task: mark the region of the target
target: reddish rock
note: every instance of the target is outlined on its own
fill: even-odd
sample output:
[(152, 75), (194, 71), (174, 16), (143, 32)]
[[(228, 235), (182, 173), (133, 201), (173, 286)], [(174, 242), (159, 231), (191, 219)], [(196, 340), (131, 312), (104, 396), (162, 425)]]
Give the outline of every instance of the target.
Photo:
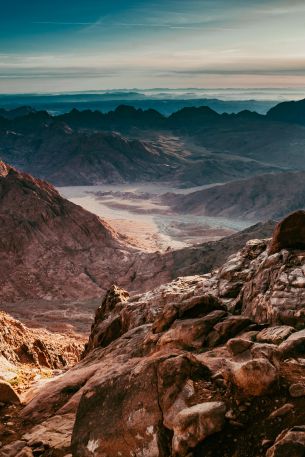
[(0, 380), (0, 402), (3, 403), (14, 404), (18, 404), (20, 403), (20, 399), (18, 395), (10, 384), (4, 381)]
[[(66, 367), (77, 362), (83, 349), (83, 343), (81, 338), (59, 335), (61, 334), (50, 333), (44, 330), (34, 329), (30, 329), (4, 312), (0, 312), (0, 353), (6, 361), (15, 365), (24, 364), (39, 367), (45, 367), (53, 369)], [(2, 364), (1, 363), (0, 368), (6, 369)]]
[(274, 254), (278, 252), (283, 249), (305, 249), (305, 211), (301, 210), (294, 212), (288, 216), (277, 225), (275, 229), (273, 234), (271, 243), (269, 247), (269, 254)]
[(267, 450), (266, 457), (303, 457), (305, 453), (305, 425), (295, 426), (289, 430), (285, 430), (280, 433), (272, 447)]

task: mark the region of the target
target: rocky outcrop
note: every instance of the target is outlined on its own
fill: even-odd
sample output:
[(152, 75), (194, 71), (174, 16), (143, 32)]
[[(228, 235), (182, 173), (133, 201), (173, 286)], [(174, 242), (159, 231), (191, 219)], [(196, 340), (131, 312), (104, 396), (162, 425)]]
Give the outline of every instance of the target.
[(293, 213), (288, 216), (276, 226), (273, 235), (269, 250), (269, 254), (274, 254), (284, 249), (305, 249), (305, 211), (300, 210)]
[(42, 366), (54, 369), (74, 364), (79, 358), (82, 348), (82, 339), (80, 338), (53, 333), (40, 329), (29, 329), (20, 322), (5, 313), (0, 312), (0, 354), (9, 362), (31, 364), (38, 366)]
[(97, 311), (83, 359), (65, 374), (42, 387), (21, 412), (18, 436), (5, 441), (6, 446), (13, 446), (17, 439), (36, 452), (38, 441), (43, 455), (51, 450), (60, 457), (72, 452), (72, 457), (138, 456), (157, 457), (203, 455), (218, 457), (253, 457), (285, 455), (283, 450), (291, 450), (291, 455), (302, 446), (302, 438), (295, 435), (305, 421), (303, 398), (305, 322), (303, 318), (305, 257), (300, 250), (282, 250), (274, 255), (269, 253), (270, 240), (250, 240), (239, 253), (233, 255), (219, 268), (207, 274), (180, 278), (143, 294), (133, 295), (116, 286), (111, 287)]
[(222, 430), (225, 419), (226, 405), (222, 402), (205, 402), (207, 403), (198, 404), (188, 408), (183, 409), (176, 415), (174, 426), (174, 432), (172, 448), (172, 456), (183, 457), (189, 454), (189, 450), (196, 447), (197, 445), (207, 437)]
[(300, 457), (304, 455), (305, 449), (305, 426), (296, 426), (289, 430), (283, 431), (277, 438), (275, 444), (266, 452), (266, 457), (282, 457), (287, 456), (296, 457)]

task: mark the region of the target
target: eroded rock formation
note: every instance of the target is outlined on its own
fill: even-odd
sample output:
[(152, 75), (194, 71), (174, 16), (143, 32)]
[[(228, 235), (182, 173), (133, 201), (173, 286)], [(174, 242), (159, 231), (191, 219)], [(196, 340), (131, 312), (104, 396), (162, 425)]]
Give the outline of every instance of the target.
[(230, 257), (222, 267), (204, 275), (180, 278), (144, 294), (130, 296), (126, 291), (114, 286), (109, 290), (96, 314), (84, 358), (64, 375), (45, 385), (21, 412), (18, 436), (6, 440), (3, 452), (8, 453), (18, 440), (35, 455), (47, 456), (50, 452), (61, 457), (71, 453), (73, 457), (138, 456), (156, 457), (181, 456), (239, 457), (280, 456), (283, 448), (288, 453), (296, 448), (305, 451), (301, 426), (305, 424), (304, 390), (305, 321), (303, 316), (305, 287), (305, 253), (299, 250), (285, 250), (269, 255), (269, 240), (251, 240), (242, 250)]

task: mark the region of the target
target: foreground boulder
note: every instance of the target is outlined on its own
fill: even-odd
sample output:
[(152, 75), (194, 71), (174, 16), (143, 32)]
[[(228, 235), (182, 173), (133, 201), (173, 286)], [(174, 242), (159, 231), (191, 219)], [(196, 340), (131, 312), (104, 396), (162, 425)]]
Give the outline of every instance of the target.
[(14, 390), (10, 384), (4, 381), (0, 380), (0, 402), (2, 403), (15, 404), (19, 404), (20, 400), (19, 396)]
[(300, 210), (293, 213), (288, 216), (277, 225), (274, 231), (271, 243), (269, 249), (269, 253), (273, 254), (282, 250), (283, 249), (305, 249), (305, 211)]
[(277, 438), (275, 443), (267, 452), (265, 457), (303, 457), (305, 454), (305, 426), (296, 426), (289, 430), (283, 431)]
[(241, 363), (237, 363), (232, 370), (233, 383), (238, 387), (246, 394), (253, 396), (260, 396), (267, 392), (277, 379), (278, 375), (277, 370), (268, 360), (261, 358), (250, 360)]
[(208, 436), (214, 433), (221, 431), (225, 420), (226, 405), (222, 402), (212, 402), (199, 404), (192, 407), (183, 409), (179, 412), (175, 420), (173, 443), (172, 448), (173, 452), (173, 456), (182, 457), (186, 456), (191, 449), (196, 447), (196, 445), (202, 441)]

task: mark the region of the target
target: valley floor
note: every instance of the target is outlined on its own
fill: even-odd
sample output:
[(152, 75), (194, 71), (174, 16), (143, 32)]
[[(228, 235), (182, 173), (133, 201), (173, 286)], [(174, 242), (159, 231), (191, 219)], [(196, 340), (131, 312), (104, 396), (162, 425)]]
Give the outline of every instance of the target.
[(124, 237), (127, 243), (147, 252), (164, 251), (168, 249), (177, 249), (205, 242), (214, 241), (246, 228), (253, 222), (218, 217), (196, 216), (188, 214), (182, 215), (173, 213), (170, 207), (162, 203), (162, 196), (169, 193), (176, 194), (185, 194), (195, 190), (199, 190), (210, 186), (204, 186), (188, 189), (181, 189), (169, 187), (165, 184), (156, 185), (152, 184), (124, 184), (120, 185), (81, 186), (59, 187), (58, 189), (62, 196), (103, 218), (111, 226)]

